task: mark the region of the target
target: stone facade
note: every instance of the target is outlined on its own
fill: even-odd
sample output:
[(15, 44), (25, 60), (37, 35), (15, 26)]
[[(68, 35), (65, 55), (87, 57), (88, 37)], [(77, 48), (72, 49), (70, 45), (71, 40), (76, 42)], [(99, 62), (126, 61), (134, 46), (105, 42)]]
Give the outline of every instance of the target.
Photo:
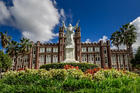
[[(81, 40), (81, 33), (80, 28), (79, 26), (75, 32), (74, 40), (75, 42), (75, 59), (80, 62), (85, 62), (95, 64), (102, 68), (108, 68), (125, 69), (129, 70), (131, 69), (129, 53), (127, 50), (114, 50), (110, 49), (110, 42), (109, 40), (105, 42), (101, 41), (97, 43), (82, 43)], [(64, 29), (65, 28), (61, 27), (59, 29), (59, 42), (57, 43), (49, 43), (43, 44), (38, 41), (38, 42), (33, 44), (34, 46), (31, 50), (30, 54), (26, 55), (23, 59), (19, 56), (18, 60), (17, 69), (23, 68), (25, 67), (38, 69), (41, 65), (45, 64), (54, 63), (59, 63), (63, 61), (64, 61), (65, 45), (65, 40), (66, 38), (64, 33)], [(14, 67), (15, 66), (13, 62), (13, 69)], [(24, 65), (23, 63), (24, 61)]]

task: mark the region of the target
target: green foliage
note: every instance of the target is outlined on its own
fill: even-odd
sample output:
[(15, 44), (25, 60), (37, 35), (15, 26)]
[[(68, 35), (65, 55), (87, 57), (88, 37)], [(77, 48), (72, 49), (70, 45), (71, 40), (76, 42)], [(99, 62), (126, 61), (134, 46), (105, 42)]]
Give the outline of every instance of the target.
[(139, 47), (135, 55), (134, 59), (131, 60), (132, 66), (137, 68), (140, 69), (140, 47)]
[(65, 65), (67, 65), (76, 66), (74, 67), (78, 66), (80, 70), (81, 69), (84, 73), (87, 69), (91, 69), (99, 67), (98, 66), (94, 64), (82, 63), (54, 63), (50, 64), (46, 64), (41, 66), (41, 67), (39, 68), (48, 70), (51, 69), (63, 69)]
[(68, 69), (67, 71), (70, 78), (80, 79), (84, 77), (84, 73), (80, 70), (72, 69)]
[(135, 31), (136, 30), (135, 26), (129, 23), (128, 24), (122, 25), (122, 26), (119, 30), (119, 31), (114, 32), (111, 36), (111, 38), (110, 38), (113, 45), (115, 45), (119, 50), (119, 45), (123, 44), (126, 45), (126, 46), (129, 50), (129, 52), (132, 52), (132, 48), (131, 50), (132, 44), (136, 42), (137, 34)]
[(8, 55), (3, 53), (3, 51), (0, 51), (0, 69), (1, 67), (3, 71), (5, 71), (9, 69), (12, 65), (12, 60)]
[(66, 91), (74, 91), (84, 88), (92, 88), (94, 84), (95, 83), (90, 80), (86, 79), (80, 79), (76, 80), (78, 79), (68, 78), (70, 79), (65, 80), (62, 86), (62, 88)]
[(61, 80), (65, 80), (67, 78), (68, 74), (66, 70), (64, 69), (51, 69), (48, 74), (49, 74), (52, 79)]
[(3, 48), (6, 48), (10, 42), (11, 38), (11, 37), (7, 35), (7, 32), (4, 33), (0, 32), (0, 36), (1, 44)]
[(133, 79), (137, 77), (140, 77), (136, 74), (128, 71), (119, 71), (115, 69), (111, 69), (110, 71), (110, 69), (106, 70), (102, 70), (104, 69), (101, 70), (94, 74), (94, 79), (97, 80), (104, 80), (109, 78), (113, 78), (114, 80), (114, 78), (127, 77)]
[(101, 70), (97, 72), (98, 74), (99, 75), (104, 77), (106, 79), (101, 80), (97, 79), (94, 78), (95, 77), (97, 76), (93, 76), (93, 77), (93, 80), (88, 78), (92, 75), (90, 75), (84, 74), (81, 70), (71, 69), (66, 70), (64, 69), (50, 69), (49, 71), (42, 69), (37, 70), (31, 69), (26, 69), (28, 70), (18, 72), (14, 71), (9, 71), (4, 74), (2, 79), (0, 81), (0, 92), (3, 93), (139, 93), (140, 89), (140, 77), (136, 74), (126, 71), (125, 72), (114, 70), (115, 69), (109, 70)]

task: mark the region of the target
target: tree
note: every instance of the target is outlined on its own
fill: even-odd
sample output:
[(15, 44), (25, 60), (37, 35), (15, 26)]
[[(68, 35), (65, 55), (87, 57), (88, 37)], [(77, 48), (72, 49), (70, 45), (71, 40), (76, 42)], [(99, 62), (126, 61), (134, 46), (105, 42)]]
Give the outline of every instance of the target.
[(135, 56), (136, 64), (140, 64), (140, 47), (139, 47)]
[(5, 47), (6, 48), (10, 42), (11, 38), (11, 37), (7, 35), (7, 32), (4, 33), (0, 32), (0, 34), (1, 44), (3, 48), (3, 52)]
[[(20, 41), (20, 52), (22, 56), (22, 58), (27, 54), (31, 53), (30, 52), (31, 47), (32, 49), (32, 45), (29, 39), (25, 38), (22, 38)], [(23, 63), (22, 61), (22, 68), (24, 65), (24, 61), (22, 59)]]
[(11, 68), (12, 64), (12, 60), (6, 53), (5, 55), (3, 51), (0, 51), (0, 67), (2, 71), (6, 71)]
[(140, 69), (140, 47), (139, 47), (135, 55), (135, 56), (131, 61), (133, 67), (139, 67)]
[(122, 33), (122, 41), (124, 42), (122, 42), (125, 46), (126, 44), (126, 46), (129, 51), (131, 57), (133, 57), (132, 50), (132, 45), (136, 42), (137, 34), (135, 31), (136, 30), (135, 26), (129, 23), (124, 25), (123, 25), (121, 29), (120, 27), (120, 29)]
[(111, 43), (117, 47), (119, 51), (119, 44), (120, 46), (122, 42), (121, 39), (121, 32), (119, 31), (117, 31), (112, 34), (110, 40), (111, 38)]
[(14, 68), (16, 71), (17, 67), (16, 69), (17, 65), (17, 59), (19, 55), (20, 51), (19, 43), (15, 41), (11, 41), (11, 42), (7, 48), (6, 53), (12, 58), (16, 57), (15, 58), (15, 68)]

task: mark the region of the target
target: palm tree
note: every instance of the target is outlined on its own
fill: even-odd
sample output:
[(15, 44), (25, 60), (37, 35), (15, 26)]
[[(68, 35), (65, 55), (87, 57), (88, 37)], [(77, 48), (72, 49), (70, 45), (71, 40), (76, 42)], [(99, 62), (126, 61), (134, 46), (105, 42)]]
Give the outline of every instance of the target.
[[(29, 39), (25, 38), (22, 38), (20, 41), (20, 53), (22, 54), (22, 58), (27, 54), (31, 53), (30, 52), (31, 47), (32, 49), (32, 45)], [(22, 68), (24, 65), (24, 61), (22, 59)]]
[(7, 48), (6, 52), (11, 58), (15, 57), (15, 68), (13, 69), (17, 70), (17, 61), (19, 54), (19, 43), (15, 41), (11, 41), (11, 42)]
[(127, 48), (132, 58), (133, 56), (132, 52), (133, 54), (132, 49), (132, 45), (136, 42), (137, 34), (135, 31), (136, 30), (135, 26), (129, 23), (128, 24), (121, 26), (123, 27), (119, 29), (122, 31), (122, 36), (123, 34), (122, 38), (123, 36), (122, 41), (124, 42), (121, 42), (125, 45), (126, 45)]
[(117, 31), (112, 34), (110, 40), (111, 38), (111, 43), (117, 47), (119, 51), (119, 45), (120, 45), (122, 41), (121, 40), (121, 32), (119, 31)]
[(6, 48), (10, 42), (11, 38), (11, 37), (7, 35), (7, 32), (4, 33), (0, 32), (0, 34), (1, 44), (3, 48), (3, 52), (5, 47)]

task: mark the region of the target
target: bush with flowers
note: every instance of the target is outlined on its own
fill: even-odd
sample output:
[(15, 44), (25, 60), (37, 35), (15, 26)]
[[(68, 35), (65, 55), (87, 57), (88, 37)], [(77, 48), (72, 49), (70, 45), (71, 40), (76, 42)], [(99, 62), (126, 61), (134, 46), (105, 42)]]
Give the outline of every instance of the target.
[(63, 69), (65, 65), (67, 69), (68, 68), (70, 68), (66, 66), (72, 66), (78, 69), (80, 69), (84, 72), (88, 69), (93, 69), (98, 67), (98, 66), (94, 64), (84, 63), (53, 63), (51, 64), (46, 64), (41, 66), (40, 69), (47, 69), (45, 70), (54, 69)]
[(85, 71), (82, 71), (78, 66), (70, 65), (65, 65), (64, 64), (63, 69), (52, 69), (48, 70), (42, 69), (34, 70), (36, 69), (27, 69), (19, 71), (9, 71), (5, 73), (0, 81), (0, 92), (3, 93), (49, 93), (72, 93), (70, 92), (77, 93), (103, 93), (101, 92), (108, 93), (139, 93), (140, 87), (140, 76), (131, 72), (127, 71), (120, 70), (120, 71), (114, 69), (110, 69), (92, 68), (90, 70), (90, 68)]

